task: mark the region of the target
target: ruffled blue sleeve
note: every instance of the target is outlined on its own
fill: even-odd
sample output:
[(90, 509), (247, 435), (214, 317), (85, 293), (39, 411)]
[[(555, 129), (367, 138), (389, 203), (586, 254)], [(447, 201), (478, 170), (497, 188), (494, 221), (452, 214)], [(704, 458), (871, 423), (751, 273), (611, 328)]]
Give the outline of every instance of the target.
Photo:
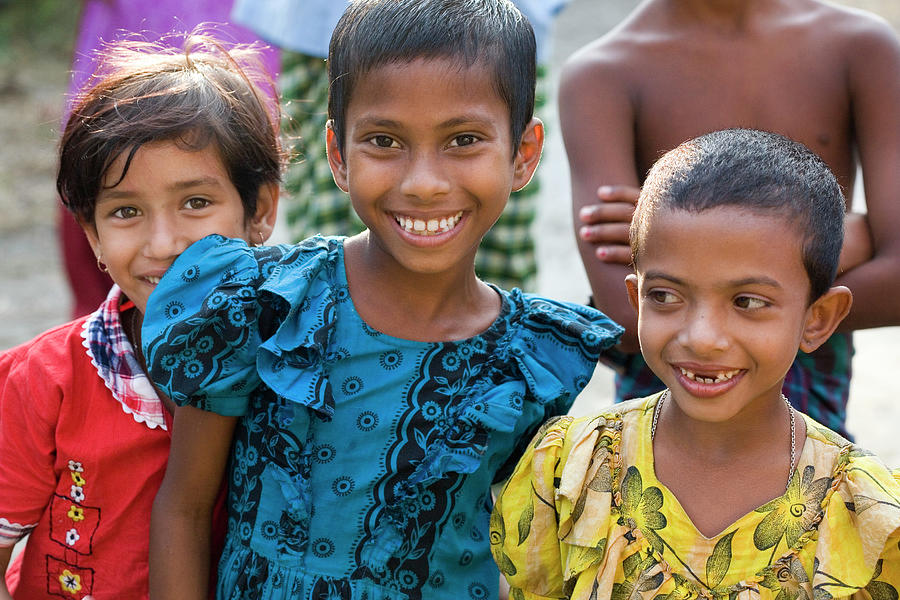
[[(518, 445), (505, 465), (498, 470), (496, 481), (508, 476), (517, 459), (539, 426), (548, 418), (566, 413), (578, 395), (589, 382), (601, 354), (617, 342), (624, 329), (594, 308), (549, 299), (513, 290), (509, 295), (513, 303), (519, 307), (517, 319), (506, 352), (507, 372), (514, 374), (487, 391), (489, 412), (493, 412), (498, 422), (515, 418), (515, 430), (518, 434)], [(511, 402), (496, 401), (505, 396), (523, 400)], [(516, 391), (521, 385), (525, 389)], [(482, 419), (489, 415), (482, 413)]]
[(151, 379), (178, 405), (189, 405), (228, 416), (240, 416), (246, 411), (249, 395), (261, 382), (256, 367), (256, 355), (260, 342), (260, 306), (258, 288), (275, 263), (284, 255), (288, 247), (249, 248), (245, 242), (214, 235), (195, 242), (174, 262), (148, 300), (142, 331), (143, 347)]
[(193, 244), (175, 261), (150, 297), (144, 319), (143, 344), (152, 380), (179, 405), (189, 405), (228, 416), (241, 416), (247, 412), (250, 394), (263, 383), (287, 401), (302, 404), (327, 416), (333, 412), (333, 401), (329, 385), (321, 367), (328, 356), (334, 325), (334, 307), (345, 287), (336, 289), (333, 278), (342, 258), (342, 239), (317, 236), (294, 245), (251, 248), (243, 241), (212, 235)]
[[(409, 479), (414, 483), (429, 483), (447, 472), (472, 473), (479, 469), (488, 456), (488, 467), (497, 482), (506, 477), (538, 427), (549, 417), (567, 412), (578, 394), (588, 383), (602, 351), (616, 343), (624, 330), (596, 309), (552, 300), (514, 291), (504, 293), (508, 310), (503, 319), (507, 326), (501, 338), (492, 343), (481, 335), (445, 350), (434, 360), (435, 364), (451, 360), (454, 365), (465, 364), (472, 377), (454, 401), (454, 422), (439, 439), (431, 440), (418, 468)], [(481, 363), (472, 363), (469, 358), (489, 353), (491, 358)], [(439, 383), (447, 379), (436, 372), (431, 378)]]
[(559, 415), (568, 410), (578, 394), (589, 382), (601, 354), (616, 343), (625, 330), (601, 312), (591, 307), (553, 300), (530, 294), (522, 294), (520, 302), (524, 305), (520, 326), (511, 344), (513, 353), (532, 393), (545, 404), (552, 403), (548, 409)]

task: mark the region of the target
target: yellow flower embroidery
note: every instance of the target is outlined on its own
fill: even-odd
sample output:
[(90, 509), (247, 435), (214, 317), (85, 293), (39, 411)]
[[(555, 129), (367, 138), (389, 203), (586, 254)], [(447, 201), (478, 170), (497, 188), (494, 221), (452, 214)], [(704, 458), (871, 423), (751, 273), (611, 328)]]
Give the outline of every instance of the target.
[(83, 509), (77, 506), (72, 505), (68, 511), (67, 516), (74, 521), (77, 522), (84, 520), (85, 517)]
[(865, 588), (873, 600), (889, 600), (898, 597), (898, 590), (888, 583), (883, 581), (876, 581), (882, 572), (884, 559), (879, 559), (876, 565), (876, 569), (871, 581)]
[(697, 591), (688, 581), (685, 577), (677, 573), (672, 573), (672, 580), (675, 588), (667, 594), (663, 595), (657, 595), (654, 600), (696, 600), (700, 597)]
[(620, 524), (633, 528), (638, 527), (658, 552), (663, 552), (663, 543), (656, 531), (665, 528), (667, 524), (666, 518), (659, 510), (663, 504), (663, 496), (661, 490), (653, 485), (644, 489), (640, 472), (635, 466), (630, 466), (627, 470), (621, 485), (622, 498)]
[(642, 592), (657, 590), (664, 580), (663, 572), (656, 572), (653, 576), (649, 574), (657, 563), (649, 551), (644, 558), (639, 551), (625, 558), (622, 564), (625, 577), (623, 583), (614, 583), (611, 594), (611, 600), (639, 600), (643, 597)]
[(794, 472), (786, 493), (757, 509), (757, 512), (769, 512), (759, 524), (754, 532), (754, 543), (757, 549), (764, 550), (775, 547), (783, 537), (788, 546), (794, 546), (800, 536), (812, 526), (821, 511), (821, 503), (831, 483), (830, 477), (824, 477), (814, 480), (815, 468), (808, 464), (803, 471), (802, 478), (798, 472)]
[[(810, 582), (802, 561), (793, 556), (779, 560), (764, 571), (763, 579), (760, 583), (761, 587), (771, 590), (778, 600), (812, 600), (806, 590)], [(827, 600), (830, 596), (823, 594), (817, 588), (815, 597), (819, 600)]]
[(83, 487), (85, 485), (86, 481), (80, 472), (74, 471), (70, 471), (71, 477), (75, 485)]
[(63, 590), (71, 594), (75, 594), (82, 589), (81, 580), (80, 575), (71, 573), (67, 568), (59, 576), (60, 583)]

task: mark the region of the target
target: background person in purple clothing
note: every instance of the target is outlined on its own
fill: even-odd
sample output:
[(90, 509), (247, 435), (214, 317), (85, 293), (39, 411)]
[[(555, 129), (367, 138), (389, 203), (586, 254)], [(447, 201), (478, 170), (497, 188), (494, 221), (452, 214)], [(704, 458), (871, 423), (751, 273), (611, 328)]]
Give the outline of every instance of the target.
[[(252, 43), (260, 40), (255, 34), (243, 27), (227, 25), (234, 0), (152, 0), (87, 0), (83, 3), (74, 53), (68, 100), (63, 122), (76, 92), (86, 83), (95, 67), (95, 54), (104, 44), (125, 37), (136, 37), (148, 41), (156, 41), (168, 35), (190, 31), (198, 24), (207, 22), (216, 25), (216, 36), (226, 43)], [(76, 317), (93, 311), (106, 297), (112, 282), (107, 273), (100, 269), (82, 230), (64, 207), (59, 204), (59, 232), (64, 266), (73, 296), (72, 315)], [(278, 53), (274, 50), (265, 50), (262, 55), (267, 71), (275, 75), (279, 69)]]

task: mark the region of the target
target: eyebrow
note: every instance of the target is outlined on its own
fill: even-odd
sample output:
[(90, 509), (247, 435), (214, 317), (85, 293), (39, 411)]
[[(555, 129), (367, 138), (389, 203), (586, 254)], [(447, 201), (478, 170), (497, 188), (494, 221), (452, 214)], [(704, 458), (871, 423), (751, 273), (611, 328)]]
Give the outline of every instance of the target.
[[(171, 191), (180, 191), (205, 186), (211, 186), (220, 187), (221, 183), (219, 179), (214, 177), (200, 177), (195, 179), (180, 181), (174, 183), (166, 188)], [(98, 203), (101, 195), (103, 200), (110, 200), (130, 198), (135, 196), (134, 192), (128, 191), (117, 190), (113, 188), (103, 188), (98, 195)]]
[[(480, 123), (492, 123), (492, 119), (476, 114), (452, 117), (438, 124), (438, 128), (447, 129), (456, 127), (462, 125)], [(392, 119), (373, 117), (363, 117), (358, 122), (359, 125), (371, 127), (398, 128), (402, 127), (402, 123)]]
[[(769, 277), (760, 275), (760, 276), (747, 277), (742, 279), (732, 280), (727, 283), (727, 287), (741, 287), (749, 285), (761, 285), (780, 289), (784, 288), (778, 281)], [(643, 274), (644, 279), (660, 279), (669, 281), (676, 285), (686, 285), (685, 281), (661, 271), (649, 271)]]

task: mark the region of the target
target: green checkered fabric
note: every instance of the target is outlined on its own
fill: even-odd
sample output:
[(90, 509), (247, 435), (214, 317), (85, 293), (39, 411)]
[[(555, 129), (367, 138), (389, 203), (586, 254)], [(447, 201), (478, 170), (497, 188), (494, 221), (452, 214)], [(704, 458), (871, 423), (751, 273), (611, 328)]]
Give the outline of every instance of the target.
[[(297, 242), (318, 233), (325, 235), (352, 235), (366, 228), (353, 211), (348, 196), (335, 186), (327, 161), (324, 130), (327, 117), (328, 82), (326, 63), (323, 59), (286, 51), (282, 57), (281, 91), (285, 100), (283, 130), (287, 136), (294, 155), (285, 175), (285, 197), (281, 202), (287, 207), (285, 212), (289, 234)], [(537, 267), (532, 229), (536, 214), (535, 200), (539, 185), (536, 177), (522, 190), (512, 194), (505, 210), (492, 229), (485, 235), (476, 257), (476, 271), (481, 278), (506, 289), (517, 287), (527, 291), (535, 289)], [(538, 105), (543, 104), (543, 93), (537, 100)], [(544, 78), (539, 76), (539, 87)]]
[(326, 157), (325, 126), (327, 118), (328, 84), (327, 69), (324, 59), (291, 52), (284, 52), (282, 58), (282, 73), (279, 81), (284, 100), (282, 129), (288, 136), (293, 158), (285, 174), (285, 190), (287, 197), (283, 199), (289, 234), (292, 240), (298, 241), (319, 233), (326, 235), (354, 235), (365, 228), (352, 209), (347, 195), (335, 185)]

